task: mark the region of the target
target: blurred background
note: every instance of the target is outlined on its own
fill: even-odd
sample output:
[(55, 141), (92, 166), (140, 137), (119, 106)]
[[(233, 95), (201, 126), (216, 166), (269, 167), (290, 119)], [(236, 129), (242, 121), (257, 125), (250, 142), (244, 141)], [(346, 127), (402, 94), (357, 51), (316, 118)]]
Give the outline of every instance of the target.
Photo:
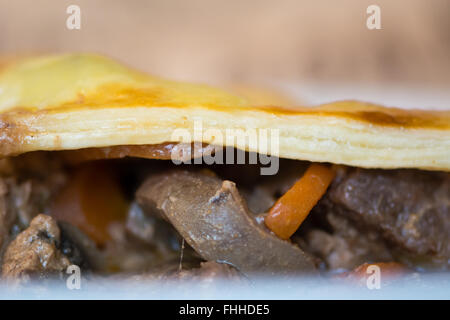
[[(128, 0), (0, 0), (0, 55), (11, 55), (48, 52), (97, 52), (116, 58), (129, 65), (153, 74), (173, 79), (222, 85), (239, 84), (274, 88), (292, 97), (300, 104), (314, 104), (343, 99), (359, 99), (400, 107), (450, 109), (450, 0), (320, 0), (312, 1), (290, 0)], [(67, 8), (71, 3), (81, 7), (81, 30), (66, 29)], [(377, 4), (381, 9), (381, 30), (369, 30), (366, 26), (367, 6)]]

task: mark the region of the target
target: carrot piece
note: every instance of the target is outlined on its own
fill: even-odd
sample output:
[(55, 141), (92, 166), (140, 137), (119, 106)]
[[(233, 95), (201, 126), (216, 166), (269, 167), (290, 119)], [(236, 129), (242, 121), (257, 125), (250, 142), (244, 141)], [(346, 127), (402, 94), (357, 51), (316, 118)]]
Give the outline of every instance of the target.
[(283, 239), (289, 239), (296, 231), (312, 209), (324, 194), (332, 181), (335, 175), (334, 171), (327, 166), (316, 164), (311, 164), (302, 177), (281, 197), (277, 201), (271, 209), (265, 219), (266, 226), (278, 236)]
[(99, 246), (103, 246), (111, 238), (109, 230), (109, 226), (114, 222), (124, 222), (128, 205), (117, 181), (114, 177), (113, 173), (99, 163), (95, 164), (86, 164), (75, 170), (69, 181), (53, 202), (50, 211), (50, 215), (61, 221), (66, 221), (77, 227), (93, 239)]

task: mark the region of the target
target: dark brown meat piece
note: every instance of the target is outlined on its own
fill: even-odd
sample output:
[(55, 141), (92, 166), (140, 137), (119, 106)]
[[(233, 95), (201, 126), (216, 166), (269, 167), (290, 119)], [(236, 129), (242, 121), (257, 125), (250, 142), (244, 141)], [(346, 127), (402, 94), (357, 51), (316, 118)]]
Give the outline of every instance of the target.
[[(2, 159), (0, 165), (0, 207), (3, 212), (3, 216), (8, 215), (8, 233), (12, 223), (16, 225), (18, 230), (22, 230), (29, 226), (30, 220), (40, 213), (45, 212), (50, 199), (57, 190), (64, 184), (66, 177), (65, 173), (57, 159), (51, 159), (47, 154), (38, 152), (22, 155), (15, 158)], [(4, 227), (7, 224), (0, 224)]]
[(322, 266), (330, 270), (350, 270), (366, 262), (379, 262), (392, 261), (393, 257), (386, 243), (376, 231), (357, 228), (353, 222), (344, 217), (339, 215), (332, 211), (320, 212), (321, 207), (316, 207), (311, 214), (316, 215), (322, 215), (323, 222), (327, 224), (327, 228), (303, 228), (305, 229), (301, 238), (294, 234), (293, 241), (298, 241), (303, 248), (317, 257), (326, 265)]
[(20, 183), (17, 178), (14, 177), (2, 178), (0, 189), (0, 197), (2, 197), (4, 211), (9, 215), (9, 220), (17, 224), (18, 228), (23, 229), (27, 227), (32, 219), (40, 212), (44, 211), (50, 197), (51, 192), (48, 185), (44, 185), (37, 181), (30, 179)]
[(8, 191), (9, 189), (7, 181), (4, 179), (0, 179), (0, 263), (4, 247), (5, 247), (8, 241), (11, 226), (12, 226), (15, 220), (15, 216), (14, 212), (9, 209), (10, 205), (8, 197)]
[(256, 222), (254, 216), (249, 212), (234, 183), (227, 181), (223, 181), (213, 176), (200, 173), (193, 173), (185, 171), (175, 171), (151, 177), (140, 187), (137, 193), (137, 200), (143, 208), (166, 217), (191, 246), (206, 260), (230, 264), (245, 274), (256, 273), (268, 273), (282, 275), (297, 273), (313, 272), (315, 268), (310, 257), (294, 244), (278, 238)]
[(35, 182), (37, 181), (28, 180), (19, 184), (17, 177), (7, 177), (5, 178), (0, 178), (0, 262), (3, 250), (13, 236), (22, 229), (26, 228), (33, 217), (37, 215), (42, 208), (48, 196), (48, 190)]
[(32, 219), (29, 227), (18, 235), (9, 245), (5, 253), (2, 268), (2, 276), (7, 279), (19, 282), (23, 282), (28, 280), (33, 276), (44, 277), (50, 274), (57, 274), (63, 272), (71, 264), (68, 258), (60, 252), (58, 248), (60, 240), (60, 231), (56, 222), (50, 216), (41, 214)]
[(65, 175), (58, 161), (54, 159), (52, 160), (43, 153), (33, 153), (14, 158), (0, 159), (0, 265), (2, 260), (4, 250), (10, 241), (21, 231), (27, 228), (32, 218), (39, 213), (45, 212), (50, 199), (54, 192), (58, 190), (65, 180)]
[(450, 175), (445, 173), (438, 173), (413, 170), (373, 170), (355, 169), (348, 172), (333, 185), (328, 195), (331, 205), (330, 210), (349, 218), (363, 228), (375, 230), (383, 237), (404, 251), (417, 256), (428, 256), (438, 263), (445, 265), (450, 262)]

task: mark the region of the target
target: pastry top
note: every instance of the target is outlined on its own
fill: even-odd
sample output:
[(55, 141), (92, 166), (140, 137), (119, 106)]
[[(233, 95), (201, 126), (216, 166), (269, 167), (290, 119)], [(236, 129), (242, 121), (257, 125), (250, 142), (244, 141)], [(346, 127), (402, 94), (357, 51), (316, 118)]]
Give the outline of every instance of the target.
[[(194, 129), (195, 123), (200, 121), (203, 130), (213, 129), (225, 133), (226, 129), (253, 130), (277, 130), (277, 150), (275, 155), (286, 158), (343, 164), (363, 167), (394, 168), (416, 168), (450, 171), (450, 111), (435, 111), (405, 110), (352, 101), (337, 102), (315, 107), (298, 107), (264, 104), (255, 105), (251, 100), (209, 86), (169, 81), (133, 70), (105, 57), (87, 54), (65, 54), (11, 60), (0, 64), (0, 156), (8, 156), (36, 150), (65, 150), (123, 145), (157, 144), (182, 140), (172, 133), (177, 129), (184, 129), (192, 133), (195, 141)], [(238, 143), (234, 146), (245, 150), (266, 153), (274, 153), (272, 149), (265, 152), (246, 142)], [(230, 145), (225, 141), (203, 136), (202, 142), (221, 145)]]

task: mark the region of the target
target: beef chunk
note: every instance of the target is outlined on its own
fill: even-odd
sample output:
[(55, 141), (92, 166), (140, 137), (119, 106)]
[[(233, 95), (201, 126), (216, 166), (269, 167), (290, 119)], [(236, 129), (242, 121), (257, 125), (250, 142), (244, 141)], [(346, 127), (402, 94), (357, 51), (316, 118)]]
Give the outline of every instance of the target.
[(351, 218), (359, 223), (378, 230), (387, 238), (403, 248), (420, 255), (428, 255), (450, 259), (450, 174), (425, 172), (414, 170), (367, 170), (357, 169), (348, 174), (341, 182), (334, 186), (329, 194), (331, 201), (340, 206), (350, 213)]
[(35, 188), (31, 180), (20, 183), (13, 177), (6, 177), (4, 178), (0, 178), (0, 257), (1, 257), (3, 250), (11, 239), (19, 231), (27, 226), (32, 217), (34, 217), (38, 212), (42, 198), (39, 188)]
[(1, 263), (4, 251), (9, 242), (21, 231), (28, 227), (31, 220), (39, 213), (46, 212), (47, 206), (51, 197), (65, 181), (65, 175), (61, 167), (54, 161), (47, 161), (38, 154), (32, 155), (22, 156), (12, 159), (2, 159), (0, 162), (0, 265)]
[(9, 245), (5, 252), (2, 270), (2, 277), (20, 282), (27, 281), (32, 276), (46, 277), (50, 274), (57, 274), (62, 272), (71, 264), (68, 258), (60, 252), (58, 248), (60, 243), (60, 231), (55, 221), (49, 216), (41, 214), (32, 219), (29, 227), (18, 235)]
[(8, 189), (8, 185), (4, 179), (0, 179), (0, 256), (7, 242), (9, 237), (10, 229), (15, 219), (15, 217), (9, 209), (9, 202), (7, 197)]
[(335, 180), (325, 196), (315, 207), (294, 238), (305, 249), (321, 259), (326, 268), (350, 270), (365, 262), (380, 262), (399, 261), (415, 267), (448, 268), (450, 256), (450, 175), (442, 172), (428, 172), (416, 170), (379, 170), (359, 169), (340, 167)]
[(32, 219), (39, 213), (46, 212), (49, 201), (53, 195), (65, 181), (65, 173), (57, 159), (50, 159), (46, 153), (32, 153), (13, 158), (4, 159), (0, 160), (0, 257), (2, 251), (11, 238), (19, 232), (27, 227)]
[(405, 258), (413, 263), (420, 261), (444, 267), (448, 267), (450, 256), (450, 175), (442, 172), (428, 172), (416, 170), (383, 170), (349, 169), (340, 173), (330, 189), (327, 195), (319, 204), (326, 211), (352, 221), (365, 234), (367, 230), (378, 233), (381, 238), (389, 242), (391, 248), (399, 258)]
[(34, 180), (26, 180), (21, 182), (15, 177), (10, 177), (2, 179), (1, 195), (3, 198), (4, 208), (12, 221), (16, 224), (19, 229), (23, 229), (27, 227), (33, 217), (34, 217), (40, 212), (44, 211), (50, 192), (47, 187)]
[(327, 228), (306, 228), (301, 238), (296, 234), (292, 240), (299, 242), (304, 249), (310, 252), (320, 259), (325, 264), (321, 265), (326, 269), (335, 270), (350, 270), (361, 264), (368, 262), (385, 262), (394, 260), (386, 243), (377, 232), (370, 230), (365, 230), (356, 227), (354, 223), (330, 210), (323, 212), (329, 207), (318, 206), (312, 214), (321, 215)]

